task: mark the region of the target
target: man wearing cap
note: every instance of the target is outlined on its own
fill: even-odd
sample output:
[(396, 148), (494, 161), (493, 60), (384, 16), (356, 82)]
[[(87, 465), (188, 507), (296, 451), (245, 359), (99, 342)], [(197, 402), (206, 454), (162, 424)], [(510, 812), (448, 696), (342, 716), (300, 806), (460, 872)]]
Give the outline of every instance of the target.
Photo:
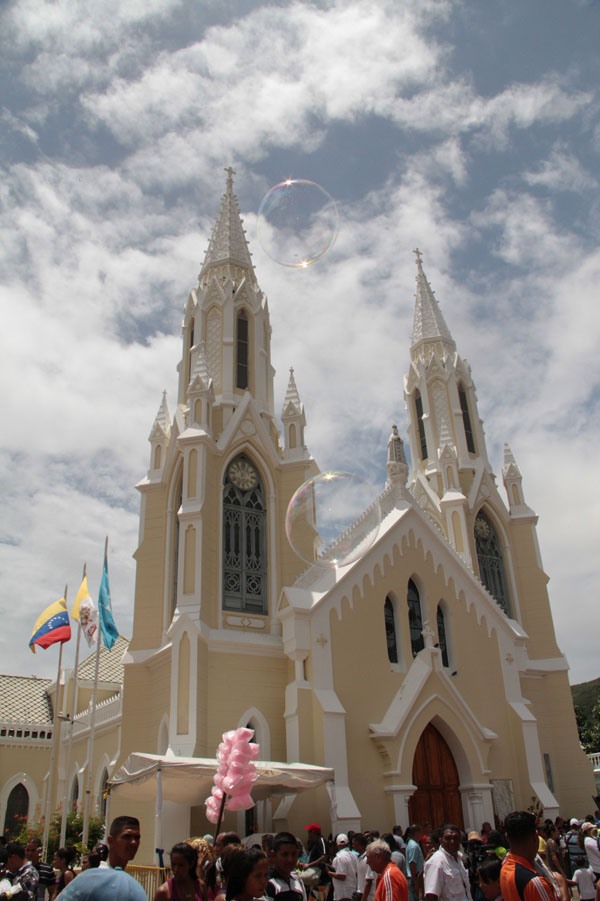
[(600, 839), (597, 834), (597, 828), (595, 823), (585, 821), (581, 828), (584, 835), (584, 850), (587, 856), (589, 865), (594, 872), (596, 881), (600, 880)]
[(329, 885), (330, 879), (327, 873), (327, 848), (321, 833), (321, 828), (319, 824), (313, 822), (306, 827), (307, 835), (308, 860), (303, 869), (314, 868), (321, 870), (321, 876), (319, 881), (319, 885)]
[(348, 835), (341, 833), (336, 838), (337, 852), (332, 862), (332, 866), (328, 872), (333, 881), (333, 901), (350, 901), (353, 894), (357, 889), (357, 856), (350, 851)]
[(581, 847), (579, 843), (579, 819), (572, 818), (569, 824), (570, 828), (565, 837), (565, 846), (567, 854), (567, 862), (569, 866), (569, 876), (572, 876), (577, 868), (576, 859), (581, 853)]

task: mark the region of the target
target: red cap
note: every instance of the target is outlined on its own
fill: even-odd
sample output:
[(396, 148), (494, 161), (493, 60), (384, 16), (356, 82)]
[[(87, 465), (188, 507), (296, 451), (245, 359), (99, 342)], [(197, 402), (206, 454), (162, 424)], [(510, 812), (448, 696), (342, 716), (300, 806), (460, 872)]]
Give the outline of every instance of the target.
[(321, 828), (319, 824), (315, 823), (312, 823), (305, 827), (305, 831), (312, 832), (316, 832), (320, 833), (321, 832)]

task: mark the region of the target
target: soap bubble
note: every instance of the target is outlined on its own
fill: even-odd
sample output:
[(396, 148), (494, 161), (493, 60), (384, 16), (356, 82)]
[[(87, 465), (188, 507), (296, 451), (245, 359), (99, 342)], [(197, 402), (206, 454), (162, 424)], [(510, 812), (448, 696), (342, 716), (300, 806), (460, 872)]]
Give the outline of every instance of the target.
[(339, 216), (336, 204), (330, 195), (319, 185), (312, 181), (300, 179), (287, 179), (269, 190), (262, 201), (258, 213), (258, 238), (265, 252), (274, 260), (282, 265), (295, 268), (306, 268), (321, 258), (332, 246), (337, 236)]
[(288, 506), (286, 517), (286, 535), (294, 551), (307, 563), (334, 568), (348, 565), (359, 559), (373, 544), (377, 536), (381, 521), (381, 510), (377, 493), (372, 486), (359, 477), (348, 472), (324, 472), (304, 482), (294, 494)]

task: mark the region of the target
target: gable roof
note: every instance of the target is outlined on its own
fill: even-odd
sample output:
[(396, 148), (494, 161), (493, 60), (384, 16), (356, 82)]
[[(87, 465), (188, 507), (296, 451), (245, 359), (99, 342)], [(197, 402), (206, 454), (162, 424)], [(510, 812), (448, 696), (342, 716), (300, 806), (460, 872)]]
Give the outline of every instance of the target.
[(362, 590), (363, 579), (382, 567), (384, 558), (392, 558), (396, 546), (401, 552), (406, 543), (421, 546), (424, 558), (441, 571), (447, 583), (452, 582), (454, 593), (462, 597), (468, 609), (475, 608), (478, 622), (485, 618), (488, 630), (494, 626), (513, 640), (527, 638), (520, 624), (506, 615), (484, 585), (448, 541), (439, 526), (421, 510), (408, 491), (404, 490), (398, 495), (394, 486), (388, 485), (379, 496), (382, 518), (378, 533), (372, 546), (357, 560), (345, 567), (329, 568), (315, 564), (300, 575), (293, 585), (284, 587), (279, 600), (280, 611), (289, 604), (297, 610), (308, 610), (324, 604), (339, 605), (343, 596), (351, 597), (355, 586)]
[[(100, 650), (99, 661), (99, 682), (110, 682), (122, 684), (124, 675), (123, 658), (129, 646), (129, 640), (122, 636), (119, 636), (110, 651), (103, 645)], [(79, 681), (94, 681), (96, 651), (94, 650), (79, 666)]]

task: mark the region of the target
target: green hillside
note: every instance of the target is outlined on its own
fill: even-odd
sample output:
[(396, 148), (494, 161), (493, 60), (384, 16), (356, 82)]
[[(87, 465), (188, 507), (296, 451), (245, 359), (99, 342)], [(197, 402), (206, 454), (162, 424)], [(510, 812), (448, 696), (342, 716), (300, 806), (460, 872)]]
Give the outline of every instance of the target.
[(572, 695), (574, 704), (581, 743), (587, 752), (591, 753), (600, 751), (600, 678), (591, 681), (571, 686)]

